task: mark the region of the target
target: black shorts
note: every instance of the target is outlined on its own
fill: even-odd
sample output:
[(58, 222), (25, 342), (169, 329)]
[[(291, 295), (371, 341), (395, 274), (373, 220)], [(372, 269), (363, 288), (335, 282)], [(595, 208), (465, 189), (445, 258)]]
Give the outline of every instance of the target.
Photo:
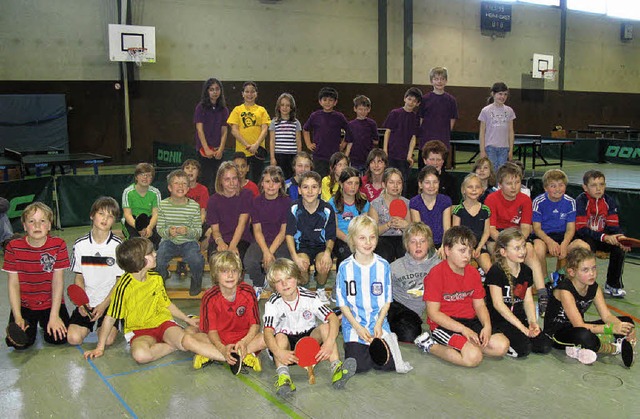
[[(460, 351), (467, 341), (467, 339), (459, 333), (439, 326), (430, 333), (436, 343), (446, 346), (449, 346)], [(481, 323), (477, 317), (470, 319), (451, 318), (454, 320), (462, 324), (475, 332), (479, 335), (483, 327)]]
[(322, 245), (320, 246), (315, 246), (309, 247), (301, 246), (297, 251), (297, 253), (306, 254), (309, 258), (310, 262), (310, 266), (313, 265), (315, 266), (315, 260), (318, 254), (322, 253), (326, 250), (326, 246)]
[(309, 337), (314, 329), (310, 329), (310, 330), (297, 334), (286, 334), (287, 337), (289, 342), (289, 346), (290, 350), (294, 350), (296, 345), (298, 341), (305, 337)]
[[(107, 311), (96, 321), (91, 321), (89, 316), (83, 316), (79, 313), (79, 309), (77, 307), (73, 312), (70, 319), (69, 323), (77, 325), (86, 328), (92, 333), (97, 322), (97, 328), (101, 327), (105, 317)], [(114, 326), (119, 329), (120, 323), (121, 325), (121, 320), (117, 320)]]
[[(547, 233), (547, 236), (551, 238), (553, 240), (558, 244), (560, 244), (563, 242), (565, 234), (564, 232), (556, 232), (552, 233)], [(543, 240), (536, 236), (534, 236), (532, 237), (536, 239)]]

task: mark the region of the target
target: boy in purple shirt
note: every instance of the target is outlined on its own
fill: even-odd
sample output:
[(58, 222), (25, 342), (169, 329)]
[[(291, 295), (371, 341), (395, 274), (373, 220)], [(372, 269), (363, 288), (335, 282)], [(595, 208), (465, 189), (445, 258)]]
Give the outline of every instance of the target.
[[(329, 174), (329, 164), (330, 156), (336, 152), (340, 151), (341, 135), (341, 131), (345, 130), (345, 139), (350, 141), (350, 137), (348, 122), (343, 114), (334, 110), (338, 100), (338, 93), (334, 88), (328, 87), (323, 87), (320, 91), (318, 97), (320, 106), (323, 108), (312, 113), (306, 122), (303, 127), (303, 135), (306, 146), (313, 154), (314, 167), (316, 171), (323, 177)], [(313, 131), (313, 142), (311, 138), (311, 131)]]
[[(450, 151), (450, 140), (451, 132), (458, 117), (457, 103), (455, 97), (445, 91), (448, 79), (448, 73), (446, 68), (442, 67), (433, 67), (429, 73), (429, 78), (434, 90), (425, 94), (422, 98), (418, 112), (421, 122), (420, 128), (417, 137), (420, 151), (429, 140), (439, 140), (443, 142)], [(448, 153), (446, 168), (451, 168), (451, 153)], [(418, 162), (420, 170), (424, 165), (423, 157), (419, 156)]]
[[(405, 92), (404, 99), (405, 105), (401, 108), (393, 109), (389, 114), (382, 126), (386, 129), (384, 137), (384, 144), (383, 149), (389, 158), (389, 167), (395, 167), (401, 171), (404, 179), (408, 179), (409, 171), (413, 164), (413, 152), (416, 141), (416, 137), (419, 127), (419, 118), (415, 111), (420, 103), (422, 97), (422, 93), (417, 87), (411, 87)], [(407, 183), (405, 180), (405, 190)]]
[(348, 142), (345, 154), (350, 157), (351, 162), (351, 166), (357, 169), (361, 172), (366, 168), (366, 163), (369, 152), (378, 144), (377, 124), (374, 120), (368, 117), (371, 107), (371, 102), (369, 98), (363, 95), (358, 95), (353, 101), (356, 118), (349, 122), (349, 126), (351, 133), (351, 138)]

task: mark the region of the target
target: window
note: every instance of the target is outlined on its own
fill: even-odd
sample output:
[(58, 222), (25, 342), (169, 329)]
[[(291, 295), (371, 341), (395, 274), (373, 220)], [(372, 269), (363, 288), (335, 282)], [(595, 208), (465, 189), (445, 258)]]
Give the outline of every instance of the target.
[(592, 13), (605, 14), (607, 9), (606, 4), (606, 0), (567, 0), (567, 8), (570, 10), (574, 10), (588, 12)]

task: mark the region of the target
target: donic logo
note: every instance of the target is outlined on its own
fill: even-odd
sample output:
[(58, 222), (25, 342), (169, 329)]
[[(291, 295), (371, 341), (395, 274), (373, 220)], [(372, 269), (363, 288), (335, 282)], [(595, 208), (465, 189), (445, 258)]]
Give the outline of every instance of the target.
[(605, 155), (608, 157), (616, 157), (626, 159), (632, 159), (640, 157), (640, 147), (629, 147), (613, 145), (609, 145), (606, 151)]

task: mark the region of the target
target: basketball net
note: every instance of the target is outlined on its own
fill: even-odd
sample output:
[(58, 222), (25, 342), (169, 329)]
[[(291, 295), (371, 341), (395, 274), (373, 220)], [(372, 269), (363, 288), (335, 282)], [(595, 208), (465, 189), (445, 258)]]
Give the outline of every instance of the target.
[(547, 80), (554, 81), (556, 80), (557, 71), (559, 70), (553, 69), (548, 69), (544, 70), (540, 70), (541, 73), (543, 78)]
[(147, 48), (135, 47), (133, 48), (128, 48), (127, 50), (130, 56), (132, 57), (133, 61), (136, 65), (136, 66), (141, 67), (142, 65), (143, 60), (146, 55)]

